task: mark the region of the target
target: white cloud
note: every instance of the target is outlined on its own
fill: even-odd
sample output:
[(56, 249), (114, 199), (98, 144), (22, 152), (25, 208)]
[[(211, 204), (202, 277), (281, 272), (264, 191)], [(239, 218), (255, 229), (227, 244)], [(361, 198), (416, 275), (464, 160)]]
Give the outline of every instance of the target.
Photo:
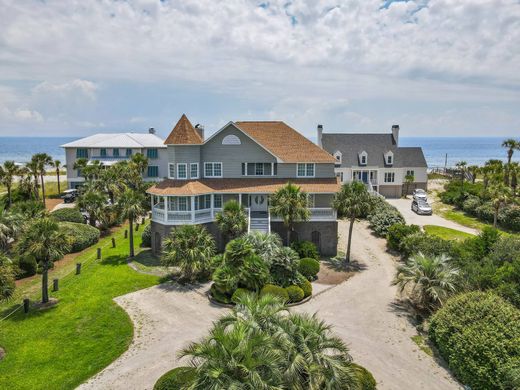
[(87, 98), (91, 100), (96, 100), (96, 92), (98, 88), (97, 84), (88, 80), (76, 79), (71, 81), (62, 83), (52, 83), (48, 81), (45, 81), (35, 86), (32, 90), (32, 94), (37, 97), (42, 97), (47, 100), (50, 97), (58, 97), (67, 99), (74, 97)]
[(37, 111), (26, 109), (20, 109), (13, 113), (15, 118), (23, 121), (38, 122), (43, 122), (43, 116)]

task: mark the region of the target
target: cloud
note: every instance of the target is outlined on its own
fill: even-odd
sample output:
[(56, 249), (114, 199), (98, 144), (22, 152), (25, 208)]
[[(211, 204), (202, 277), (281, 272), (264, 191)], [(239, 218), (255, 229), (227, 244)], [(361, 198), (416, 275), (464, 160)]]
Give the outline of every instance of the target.
[(14, 116), (15, 118), (23, 121), (38, 122), (43, 122), (44, 119), (42, 115), (38, 112), (33, 110), (25, 109), (21, 109), (14, 112)]
[(35, 86), (32, 90), (32, 94), (36, 97), (42, 97), (46, 99), (50, 97), (58, 97), (67, 99), (74, 97), (86, 98), (93, 101), (96, 100), (96, 92), (98, 88), (97, 84), (88, 80), (76, 79), (69, 82), (61, 83), (53, 83), (45, 81)]

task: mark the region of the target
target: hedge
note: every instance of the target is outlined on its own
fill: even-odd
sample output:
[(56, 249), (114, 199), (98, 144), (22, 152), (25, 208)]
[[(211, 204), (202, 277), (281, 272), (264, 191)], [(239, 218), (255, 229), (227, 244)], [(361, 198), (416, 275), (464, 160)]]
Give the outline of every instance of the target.
[(304, 298), (305, 298), (312, 295), (312, 284), (306, 279), (302, 277), (301, 276), (301, 280), (298, 281), (297, 285), (303, 290), (304, 294)]
[(59, 222), (71, 222), (84, 224), (85, 222), (84, 216), (82, 214), (77, 208), (63, 208), (52, 212), (50, 215), (52, 218)]
[(393, 206), (383, 200), (378, 202), (378, 203), (371, 213), (368, 216), (369, 225), (372, 230), (380, 237), (384, 237), (388, 234), (388, 230), (392, 225), (400, 223), (400, 224), (404, 224), (405, 222), (404, 218), (400, 212)]
[(448, 363), (451, 369), (461, 382), (475, 389), (509, 389), (512, 372), (520, 368), (520, 311), (516, 308), (492, 292), (486, 292), (474, 291), (451, 298), (432, 318), (429, 330), (430, 338), (438, 348), (441, 354)]
[(291, 244), (291, 248), (296, 251), (301, 259), (306, 258), (311, 258), (317, 260), (319, 260), (319, 253), (315, 244), (310, 241), (296, 241)]
[(189, 388), (190, 384), (194, 381), (196, 376), (196, 372), (195, 368), (191, 367), (178, 367), (162, 375), (154, 386), (154, 390), (181, 390)]
[(376, 390), (377, 383), (375, 379), (371, 373), (365, 368), (357, 364), (353, 363), (352, 364), (356, 370), (357, 376), (359, 381), (360, 389), (361, 390)]
[(408, 225), (400, 223), (393, 225), (389, 227), (387, 235), (387, 244), (388, 248), (400, 252), (402, 249), (402, 241), (408, 236), (412, 234), (420, 233), (420, 227), (416, 225)]
[(300, 273), (308, 279), (310, 280), (314, 279), (319, 272), (320, 270), (320, 263), (316, 260), (312, 258), (304, 258), (300, 260), (298, 269)]
[(99, 230), (89, 225), (85, 224), (76, 223), (70, 222), (60, 222), (59, 224), (60, 230), (72, 239), (70, 253), (77, 252), (89, 247), (99, 241), (100, 234)]
[(36, 260), (33, 256), (29, 256), (23, 255), (18, 258), (16, 265), (17, 265), (21, 273), (17, 274), (17, 279), (35, 275), (37, 273), (38, 265)]
[(282, 287), (270, 284), (266, 284), (261, 290), (260, 292), (260, 296), (263, 296), (269, 294), (280, 298), (285, 302), (289, 301), (289, 296), (286, 290)]
[(304, 299), (305, 295), (303, 289), (298, 286), (294, 285), (291, 285), (291, 286), (284, 288), (287, 293), (289, 298), (289, 302), (299, 302)]
[(142, 241), (141, 246), (150, 248), (151, 246), (151, 224), (148, 224), (144, 229), (141, 235)]

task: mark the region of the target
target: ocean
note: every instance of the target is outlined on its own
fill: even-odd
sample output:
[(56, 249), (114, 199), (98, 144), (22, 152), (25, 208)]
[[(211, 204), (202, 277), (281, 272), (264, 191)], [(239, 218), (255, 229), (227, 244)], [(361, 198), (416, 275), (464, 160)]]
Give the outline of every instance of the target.
[[(418, 146), (422, 147), (429, 167), (444, 167), (445, 159), (447, 153), (447, 166), (454, 166), (456, 162), (463, 160), (470, 165), (481, 165), (489, 159), (497, 159), (506, 160), (506, 150), (500, 146), (505, 137), (400, 137), (400, 146)], [(29, 161), (32, 155), (39, 152), (44, 152), (65, 164), (65, 154), (60, 145), (73, 141), (79, 137), (0, 137), (0, 164), (9, 159), (21, 163)], [(520, 161), (520, 151), (516, 151), (513, 161)]]

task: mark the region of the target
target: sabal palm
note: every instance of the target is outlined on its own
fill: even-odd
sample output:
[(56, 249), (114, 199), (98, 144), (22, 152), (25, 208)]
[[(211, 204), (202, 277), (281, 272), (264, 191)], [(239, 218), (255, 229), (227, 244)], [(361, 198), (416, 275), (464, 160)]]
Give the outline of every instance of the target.
[(14, 180), (14, 178), (20, 174), (20, 168), (16, 165), (14, 161), (4, 161), (3, 166), (0, 166), (0, 182), (7, 188), (8, 202), (8, 207), (12, 206), (12, 187)]
[(131, 156), (130, 167), (136, 170), (139, 174), (140, 175), (142, 175), (148, 165), (148, 158), (141, 153), (137, 153)]
[(398, 286), (402, 292), (408, 285), (412, 285), (412, 291), (415, 300), (420, 308), (428, 310), (433, 310), (437, 307), (443, 305), (447, 298), (457, 290), (457, 280), (459, 273), (458, 269), (450, 264), (450, 258), (445, 255), (435, 256), (426, 256), (420, 253), (407, 260), (405, 264), (398, 267), (396, 278), (394, 279), (393, 284)]
[(173, 232), (164, 240), (162, 259), (163, 264), (169, 266), (176, 266), (180, 268), (182, 279), (192, 281), (199, 275), (204, 273), (208, 270), (211, 259), (215, 254), (215, 243), (213, 238), (209, 232), (201, 225), (185, 225), (171, 231)]
[(353, 228), (355, 220), (365, 215), (371, 211), (374, 205), (374, 200), (363, 183), (359, 181), (354, 181), (354, 182), (343, 184), (339, 192), (335, 194), (332, 204), (333, 208), (337, 210), (338, 214), (348, 219), (350, 223), (349, 228), (346, 256), (345, 258), (346, 262), (350, 262), (351, 245)]
[(38, 200), (39, 198), (39, 185), (38, 181), (39, 173), (39, 162), (33, 157), (28, 163), (27, 162), (25, 167), (27, 172), (27, 175), (32, 178), (33, 182), (33, 188), (32, 188), (34, 195), (35, 199)]
[(511, 197), (511, 189), (501, 182), (498, 182), (490, 187), (488, 190), (488, 196), (490, 197), (493, 207), (494, 211), (494, 215), (493, 226), (496, 227), (498, 220), (498, 215), (501, 207), (507, 203)]
[(12, 266), (12, 261), (4, 254), (0, 253), (0, 301), (6, 300), (10, 299), (13, 295), (16, 287), (15, 282), (15, 273)]
[(114, 204), (117, 197), (121, 195), (126, 188), (122, 179), (124, 177), (123, 168), (117, 164), (102, 171), (99, 176), (99, 187), (109, 195), (110, 201)]
[(466, 171), (467, 163), (466, 161), (460, 161), (455, 164), (461, 176), (461, 185), (463, 189), (464, 187), (464, 183)]
[(57, 179), (58, 193), (61, 193), (60, 176), (60, 170), (62, 166), (60, 160), (54, 160), (51, 165), (55, 168), (56, 176)]
[(59, 259), (70, 250), (70, 242), (68, 237), (64, 233), (60, 231), (58, 223), (48, 217), (34, 221), (21, 236), (17, 244), (17, 249), (19, 253), (34, 257), (41, 265), (42, 271), (42, 302), (45, 303), (49, 301), (48, 292), (48, 271), (51, 265), (54, 261)]
[(103, 168), (103, 163), (98, 160), (94, 160), (89, 162), (82, 168), (79, 168), (82, 170), (82, 174), (85, 178), (86, 180), (90, 181), (94, 181), (98, 179), (101, 173)]
[(35, 162), (37, 167), (38, 174), (40, 178), (40, 184), (42, 191), (42, 198), (44, 206), (46, 202), (45, 193), (45, 182), (44, 177), (46, 173), (46, 167), (52, 165), (53, 161), (52, 157), (45, 153), (38, 153), (32, 156), (31, 161)]
[(223, 235), (231, 239), (233, 239), (244, 233), (247, 229), (247, 216), (244, 208), (235, 200), (230, 200), (224, 204), (223, 210), (215, 215), (215, 221)]
[(271, 265), (273, 259), (278, 249), (282, 247), (283, 245), (282, 241), (279, 235), (275, 233), (265, 233), (256, 231), (252, 231), (243, 236), (244, 241), (249, 244), (252, 248), (253, 252), (260, 256), (264, 261), (267, 265)]
[(476, 165), (472, 165), (467, 167), (468, 172), (471, 174), (471, 179), (473, 184), (475, 183), (477, 176), (480, 172), (480, 168)]
[(512, 162), (509, 168), (510, 170), (510, 186), (512, 190), (512, 194), (515, 198), (517, 194), (518, 181), (520, 174), (520, 164), (517, 162)]
[(308, 196), (306, 192), (302, 191), (300, 187), (289, 182), (284, 186), (276, 191), (270, 198), (270, 210), (273, 215), (282, 218), (284, 224), (287, 228), (287, 245), (290, 245), (291, 241), (291, 233), (294, 229), (294, 223), (306, 221), (310, 218), (310, 212), (308, 208)]
[(0, 209), (0, 249), (6, 250), (11, 242), (18, 236), (22, 229), (22, 222), (23, 218), (19, 215), (13, 212)]
[(123, 218), (128, 219), (129, 223), (129, 239), (130, 257), (134, 257), (135, 253), (134, 254), (133, 225), (137, 218), (138, 217), (144, 214), (143, 202), (144, 196), (140, 193), (137, 192), (130, 189), (127, 189), (121, 196), (117, 203), (118, 207), (122, 214)]
[(87, 184), (83, 189), (78, 198), (77, 203), (78, 207), (85, 210), (89, 215), (89, 221), (90, 225), (95, 227), (97, 221), (101, 219), (106, 211), (107, 203), (107, 196), (96, 188), (93, 184)]

